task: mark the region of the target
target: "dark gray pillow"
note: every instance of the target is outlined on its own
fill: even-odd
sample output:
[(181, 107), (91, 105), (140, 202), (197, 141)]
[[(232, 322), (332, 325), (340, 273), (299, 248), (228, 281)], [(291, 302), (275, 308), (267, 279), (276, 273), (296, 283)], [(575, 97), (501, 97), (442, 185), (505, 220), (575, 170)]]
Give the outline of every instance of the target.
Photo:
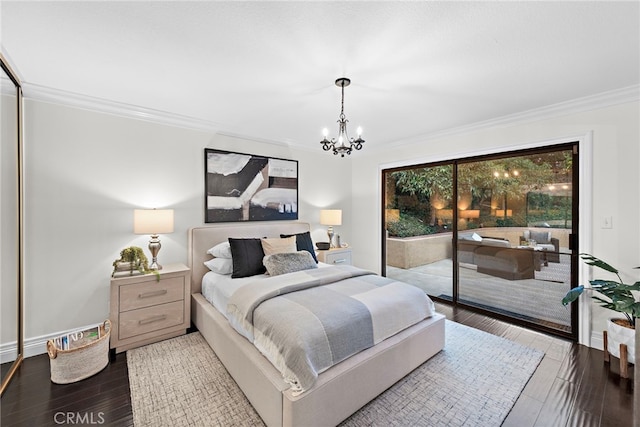
[(242, 278), (265, 273), (265, 267), (262, 262), (264, 254), (260, 238), (229, 238), (230, 247), (232, 256), (233, 267), (232, 278)]
[(303, 251), (284, 253), (278, 253), (265, 256), (263, 260), (263, 263), (269, 275), (274, 276), (298, 271), (318, 268), (316, 262), (308, 251), (302, 250)]
[(531, 230), (530, 233), (530, 239), (536, 241), (536, 243), (542, 244), (546, 244), (550, 243), (550, 235), (551, 233), (547, 231), (537, 231)]
[[(315, 252), (313, 242), (309, 232), (295, 234), (296, 238), (296, 242), (297, 250), (300, 251), (304, 250), (309, 252), (312, 256), (315, 262), (318, 262)], [(280, 237), (285, 238), (293, 236), (294, 235), (288, 234), (281, 234)]]

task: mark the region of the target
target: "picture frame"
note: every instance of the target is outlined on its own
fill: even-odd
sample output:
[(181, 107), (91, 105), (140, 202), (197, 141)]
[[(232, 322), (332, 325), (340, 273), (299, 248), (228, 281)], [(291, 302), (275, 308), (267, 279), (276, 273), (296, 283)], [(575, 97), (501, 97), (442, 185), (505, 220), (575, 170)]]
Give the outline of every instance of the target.
[(205, 203), (205, 223), (253, 221), (298, 220), (298, 161), (259, 155), (205, 148), (204, 153)]

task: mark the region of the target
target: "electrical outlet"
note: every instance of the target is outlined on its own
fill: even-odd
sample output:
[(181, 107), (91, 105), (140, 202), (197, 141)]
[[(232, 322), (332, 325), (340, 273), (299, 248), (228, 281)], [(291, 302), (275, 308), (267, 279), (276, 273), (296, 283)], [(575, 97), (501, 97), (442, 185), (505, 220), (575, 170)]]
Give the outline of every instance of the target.
[(602, 218), (602, 223), (601, 228), (604, 229), (613, 229), (612, 218), (611, 216), (606, 216)]

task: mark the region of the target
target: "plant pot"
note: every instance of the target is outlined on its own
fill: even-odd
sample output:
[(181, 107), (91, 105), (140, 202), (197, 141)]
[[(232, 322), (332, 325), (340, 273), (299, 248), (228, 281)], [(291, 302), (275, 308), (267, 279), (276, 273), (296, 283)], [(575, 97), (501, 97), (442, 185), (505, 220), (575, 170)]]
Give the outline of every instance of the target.
[(123, 261), (119, 261), (114, 263), (114, 269), (112, 274), (112, 278), (113, 277), (134, 276), (143, 274), (139, 269), (140, 261), (132, 262)]
[(626, 319), (609, 319), (607, 326), (607, 334), (608, 342), (607, 349), (610, 354), (620, 359), (620, 344), (624, 344), (627, 346), (628, 360), (630, 363), (635, 364), (635, 329), (629, 327), (623, 326), (613, 321), (622, 321), (626, 323)]

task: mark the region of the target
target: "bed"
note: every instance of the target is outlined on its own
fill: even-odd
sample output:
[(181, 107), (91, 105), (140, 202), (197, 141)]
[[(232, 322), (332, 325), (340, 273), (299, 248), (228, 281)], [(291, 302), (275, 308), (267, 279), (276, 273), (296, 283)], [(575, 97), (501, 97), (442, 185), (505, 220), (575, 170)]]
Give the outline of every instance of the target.
[(231, 237), (240, 238), (271, 237), (309, 232), (309, 224), (300, 222), (280, 222), (276, 223), (240, 224), (222, 224), (189, 229), (188, 263), (191, 268), (192, 320), (263, 420), (269, 426), (325, 426), (338, 424), (407, 374), (444, 348), (444, 316), (437, 313), (375, 345), (356, 354), (320, 373), (313, 385), (302, 393), (298, 392), (284, 380), (280, 373), (247, 339), (232, 328), (226, 317), (215, 308), (202, 294), (202, 278), (209, 271), (203, 262), (212, 259), (207, 250)]

